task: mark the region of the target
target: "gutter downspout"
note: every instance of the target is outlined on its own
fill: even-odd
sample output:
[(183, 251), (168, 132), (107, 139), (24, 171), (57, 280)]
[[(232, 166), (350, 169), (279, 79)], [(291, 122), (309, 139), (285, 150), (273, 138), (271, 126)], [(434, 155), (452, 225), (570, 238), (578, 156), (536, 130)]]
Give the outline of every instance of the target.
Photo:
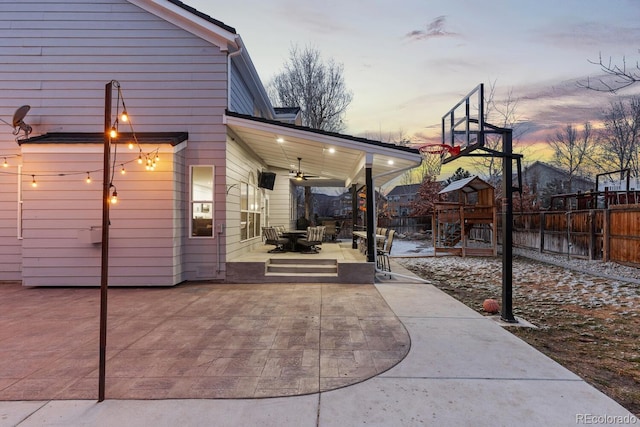
[[(378, 268), (377, 259), (377, 251), (375, 249), (374, 254), (375, 273), (389, 274), (389, 276), (395, 276), (401, 278), (408, 279), (425, 283), (430, 284), (430, 282), (416, 276), (409, 276), (389, 271), (383, 271)], [(417, 166), (404, 167), (406, 168), (391, 171), (380, 174), (372, 177), (372, 181), (375, 182), (375, 179), (381, 177), (392, 174), (400, 172), (404, 172), (414, 168)], [(377, 215), (375, 214), (376, 210), (376, 203), (375, 196), (373, 202), (374, 213), (373, 218), (374, 216), (373, 229), (375, 230), (377, 227)], [(374, 192), (375, 195), (375, 189)]]
[[(236, 39), (238, 43), (238, 48), (235, 52), (228, 53), (227, 57), (228, 61), (227, 66), (227, 109), (231, 111), (231, 84), (232, 58), (241, 55), (243, 52), (243, 47), (240, 40), (238, 36)], [(216, 276), (219, 276), (222, 271), (221, 239), (224, 234), (226, 227), (226, 223), (219, 224), (217, 235), (217, 263)], [(228, 189), (227, 192), (228, 195)], [(225, 204), (226, 207), (226, 201)], [(226, 273), (226, 267), (225, 270)]]

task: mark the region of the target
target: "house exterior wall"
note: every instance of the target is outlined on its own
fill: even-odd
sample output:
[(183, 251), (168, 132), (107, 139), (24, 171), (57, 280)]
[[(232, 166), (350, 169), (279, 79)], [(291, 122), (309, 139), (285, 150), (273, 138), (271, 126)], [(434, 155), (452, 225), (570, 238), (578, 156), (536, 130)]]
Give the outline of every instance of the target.
[(230, 69), (230, 110), (239, 113), (250, 115), (254, 115), (254, 102), (253, 97), (242, 78), (236, 65), (232, 63)]
[[(227, 146), (227, 168), (229, 192), (226, 196), (228, 209), (227, 213), (226, 236), (228, 246), (227, 250), (228, 258), (232, 259), (250, 250), (257, 245), (262, 243), (261, 237), (257, 236), (249, 239), (241, 240), (241, 232), (240, 228), (241, 224), (241, 209), (240, 202), (241, 194), (240, 187), (242, 183), (252, 183), (257, 185), (257, 172), (263, 168), (258, 159), (248, 150), (244, 144), (240, 143), (230, 137)], [(262, 225), (264, 225), (264, 211), (262, 211), (261, 218)], [(265, 190), (259, 189), (260, 194), (263, 195)]]
[[(17, 164), (21, 160), (16, 157), (10, 157), (6, 160), (9, 166), (5, 168), (7, 173), (0, 173), (0, 281), (17, 281), (21, 280), (22, 260), (22, 253), (21, 238), (18, 233), (19, 215), (21, 209), (21, 205), (18, 200), (17, 190), (20, 182), (19, 171)], [(15, 150), (4, 150), (0, 151), (4, 154)]]
[[(0, 92), (0, 116), (10, 118), (18, 106), (28, 104), (32, 107), (25, 121), (33, 127), (32, 137), (51, 132), (99, 132), (103, 129), (105, 84), (112, 80), (119, 81), (136, 132), (189, 132), (188, 144), (171, 165), (164, 165), (150, 178), (136, 181), (140, 191), (133, 210), (128, 207), (114, 209), (111, 256), (131, 263), (111, 268), (115, 277), (126, 274), (139, 284), (163, 284), (168, 276), (174, 281), (223, 278), (213, 265), (224, 256), (224, 245), (218, 245), (217, 237), (193, 239), (185, 233), (188, 192), (188, 170), (191, 165), (213, 165), (215, 169), (214, 229), (226, 221), (226, 127), (221, 122), (227, 103), (227, 54), (218, 47), (123, 0), (89, 1), (26, 0), (12, 3), (0, 14)], [(83, 203), (78, 205), (81, 196), (71, 196), (77, 183), (54, 177), (37, 191), (25, 190), (23, 212), (24, 242), (17, 236), (18, 206), (18, 170), (16, 165), (10, 169), (14, 174), (0, 174), (0, 251), (2, 255), (0, 280), (14, 280), (20, 275), (22, 258), (29, 282), (43, 284), (52, 267), (39, 254), (41, 250), (53, 253), (61, 248), (42, 248), (49, 235), (53, 245), (72, 242), (70, 227), (62, 238), (57, 225), (71, 221), (62, 217), (70, 213), (82, 226), (95, 224), (101, 194), (81, 189)], [(69, 155), (32, 152), (22, 158), (10, 158), (22, 163), (22, 183), (29, 183), (33, 174), (80, 167), (80, 171), (99, 169), (100, 153), (79, 153), (76, 161), (64, 164)], [(100, 259), (70, 256), (65, 267), (69, 277), (87, 267), (92, 273)], [(3, 154), (20, 152), (7, 127), (0, 135), (0, 150)], [(71, 198), (68, 213), (56, 200), (60, 195)], [(156, 256), (171, 263), (156, 266), (151, 259)], [(121, 194), (123, 206), (127, 203), (127, 188)], [(139, 261), (148, 258), (149, 264), (141, 267)], [(119, 216), (119, 212), (127, 212), (126, 222)], [(121, 154), (134, 159), (138, 153)], [(99, 172), (94, 178), (97, 184), (101, 179)]]
[[(94, 228), (96, 236), (101, 236), (102, 206), (102, 188), (101, 171), (94, 174), (90, 183), (85, 182), (87, 174), (81, 172), (61, 177), (55, 175), (63, 168), (70, 171), (85, 169), (95, 171), (102, 168), (101, 150), (93, 145), (49, 145), (25, 147), (23, 151), (23, 162), (41, 173), (35, 177), (38, 187), (31, 187), (32, 176), (22, 176), (23, 222), (22, 259), (23, 265), (22, 280), (24, 286), (100, 286), (101, 270), (101, 243), (91, 239), (90, 230)], [(128, 165), (128, 171), (114, 180), (118, 193), (119, 202), (110, 206), (110, 235), (109, 282), (110, 286), (173, 285), (180, 277), (180, 258), (174, 254), (174, 239), (180, 236), (181, 230), (173, 227), (173, 208), (177, 198), (172, 146), (161, 146), (160, 159), (155, 170), (151, 172)]]

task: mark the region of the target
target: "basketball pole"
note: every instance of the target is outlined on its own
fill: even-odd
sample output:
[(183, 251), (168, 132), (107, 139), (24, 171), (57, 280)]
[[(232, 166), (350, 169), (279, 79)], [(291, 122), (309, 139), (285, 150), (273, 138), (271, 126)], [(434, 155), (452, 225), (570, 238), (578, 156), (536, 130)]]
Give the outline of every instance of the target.
[(512, 130), (507, 128), (503, 128), (502, 182), (503, 188), (502, 211), (502, 297), (501, 320), (510, 323), (518, 323), (513, 314), (512, 292), (513, 256), (512, 244), (513, 242), (512, 234), (513, 228), (513, 171), (512, 134)]

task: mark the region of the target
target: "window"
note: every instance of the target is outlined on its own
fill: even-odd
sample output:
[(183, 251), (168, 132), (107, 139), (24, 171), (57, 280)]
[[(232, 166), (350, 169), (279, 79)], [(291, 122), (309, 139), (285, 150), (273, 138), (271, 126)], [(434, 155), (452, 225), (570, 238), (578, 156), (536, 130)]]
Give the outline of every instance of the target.
[(213, 237), (213, 212), (214, 190), (213, 182), (214, 180), (214, 170), (213, 166), (191, 166), (191, 173), (190, 201), (191, 209), (191, 236), (196, 237)]
[(251, 173), (249, 177), (249, 182), (240, 182), (240, 228), (241, 240), (245, 240), (260, 236), (261, 228), (261, 198), (262, 192), (255, 183), (255, 177)]

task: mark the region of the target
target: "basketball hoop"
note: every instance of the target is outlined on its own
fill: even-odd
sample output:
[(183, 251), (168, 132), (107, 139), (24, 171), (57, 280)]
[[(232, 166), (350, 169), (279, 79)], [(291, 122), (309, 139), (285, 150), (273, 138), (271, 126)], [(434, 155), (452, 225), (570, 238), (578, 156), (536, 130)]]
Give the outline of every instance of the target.
[(426, 173), (430, 176), (434, 177), (440, 174), (442, 163), (447, 155), (456, 156), (460, 153), (460, 146), (452, 146), (445, 144), (427, 144), (418, 148), (423, 160), (423, 163), (426, 168)]

